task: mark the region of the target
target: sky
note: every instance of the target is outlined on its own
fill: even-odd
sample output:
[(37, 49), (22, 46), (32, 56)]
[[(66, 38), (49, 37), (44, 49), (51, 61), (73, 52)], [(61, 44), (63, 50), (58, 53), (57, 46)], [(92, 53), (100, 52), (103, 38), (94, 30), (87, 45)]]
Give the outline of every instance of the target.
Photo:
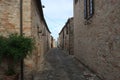
[(43, 7), (44, 16), (47, 23), (49, 30), (50, 28), (51, 34), (57, 41), (58, 35), (59, 33), (67, 21), (68, 19), (69, 18), (73, 16), (73, 0), (42, 0), (42, 5), (46, 6), (45, 7), (44, 9)]

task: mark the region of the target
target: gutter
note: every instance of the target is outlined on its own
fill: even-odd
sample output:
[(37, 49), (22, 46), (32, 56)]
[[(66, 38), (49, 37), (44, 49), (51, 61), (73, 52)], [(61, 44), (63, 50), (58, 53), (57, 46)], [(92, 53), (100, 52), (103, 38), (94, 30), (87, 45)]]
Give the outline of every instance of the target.
[[(23, 14), (22, 16), (23, 12), (23, 8), (22, 10), (23, 6), (23, 0), (20, 0), (20, 35), (23, 36)], [(24, 62), (22, 58), (20, 63), (21, 73), (20, 71), (21, 75), (21, 80), (24, 80), (24, 75), (23, 66)]]

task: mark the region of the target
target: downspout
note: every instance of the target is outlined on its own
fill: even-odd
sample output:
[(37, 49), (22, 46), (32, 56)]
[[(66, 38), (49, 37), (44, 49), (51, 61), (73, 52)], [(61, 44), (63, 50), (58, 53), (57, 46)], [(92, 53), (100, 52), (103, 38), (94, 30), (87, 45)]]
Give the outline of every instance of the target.
[[(22, 11), (23, 5), (23, 0), (20, 0), (20, 35), (23, 36), (23, 14), (22, 16), (23, 13), (23, 9)], [(21, 65), (20, 63), (21, 73), (21, 80), (24, 80), (24, 76), (23, 67), (23, 62), (24, 64), (23, 59), (21, 59)]]
[(71, 37), (71, 31), (70, 30), (71, 28), (70, 25), (71, 27), (70, 23), (71, 22), (68, 23), (69, 27), (68, 26), (69, 30), (68, 28), (69, 33), (68, 31), (69, 41), (69, 45), (68, 50), (70, 55), (71, 53), (70, 54), (71, 45), (70, 44), (71, 40), (70, 35)]

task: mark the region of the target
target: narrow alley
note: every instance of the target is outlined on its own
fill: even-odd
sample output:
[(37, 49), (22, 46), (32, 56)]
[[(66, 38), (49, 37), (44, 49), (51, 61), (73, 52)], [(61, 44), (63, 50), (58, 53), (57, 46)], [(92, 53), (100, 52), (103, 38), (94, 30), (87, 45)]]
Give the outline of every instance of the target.
[(93, 74), (86, 68), (75, 59), (74, 58), (74, 57), (70, 55), (69, 56), (67, 52), (57, 48), (52, 48), (54, 49), (51, 49), (48, 53), (44, 55), (44, 60), (41, 65), (42, 65), (40, 70), (35, 74), (34, 73), (35, 77), (34, 75), (34, 80), (99, 80), (101, 79), (97, 78), (97, 76)]
[(120, 0), (0, 0), (0, 80), (120, 80)]

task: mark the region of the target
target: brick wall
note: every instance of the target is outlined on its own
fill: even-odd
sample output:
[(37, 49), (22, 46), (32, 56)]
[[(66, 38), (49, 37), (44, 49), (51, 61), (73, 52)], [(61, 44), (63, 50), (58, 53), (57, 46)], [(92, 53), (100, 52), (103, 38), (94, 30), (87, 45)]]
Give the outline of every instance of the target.
[(92, 18), (90, 20), (86, 21), (84, 18), (84, 0), (74, 0), (77, 2), (75, 3), (74, 1), (74, 53), (77, 59), (78, 59), (83, 63), (93, 70), (95, 72), (104, 80), (119, 80), (120, 78), (120, 40), (120, 5), (120, 0), (94, 0), (94, 14)]

